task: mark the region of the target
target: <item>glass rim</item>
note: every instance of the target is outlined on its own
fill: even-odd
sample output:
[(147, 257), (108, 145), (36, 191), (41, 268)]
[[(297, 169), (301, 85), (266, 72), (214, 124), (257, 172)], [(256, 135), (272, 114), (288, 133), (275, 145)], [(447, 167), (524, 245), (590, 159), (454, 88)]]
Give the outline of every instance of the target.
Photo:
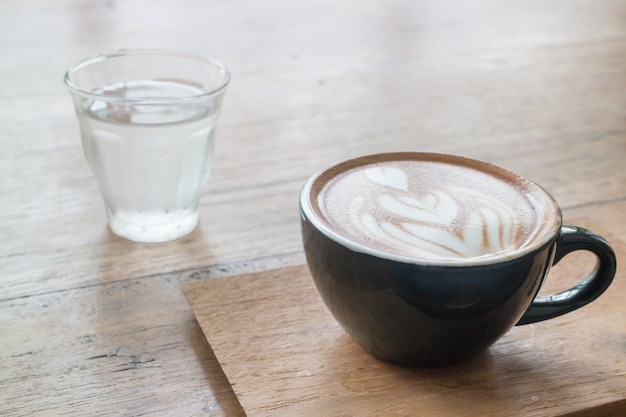
[[(74, 64), (69, 66), (65, 72), (63, 80), (66, 85), (71, 92), (82, 96), (111, 103), (128, 103), (146, 105), (182, 104), (213, 96), (225, 90), (230, 81), (230, 72), (224, 63), (216, 59), (202, 54), (182, 51), (163, 49), (121, 49), (115, 52), (103, 54), (97, 54), (79, 61)], [(131, 55), (140, 56), (140, 55), (165, 56), (184, 58), (206, 63), (221, 71), (223, 75), (222, 80), (218, 83), (216, 87), (198, 94), (192, 95), (186, 97), (171, 99), (155, 98), (145, 99), (138, 99), (112, 96), (84, 89), (73, 80), (72, 76), (76, 71), (104, 61)]]

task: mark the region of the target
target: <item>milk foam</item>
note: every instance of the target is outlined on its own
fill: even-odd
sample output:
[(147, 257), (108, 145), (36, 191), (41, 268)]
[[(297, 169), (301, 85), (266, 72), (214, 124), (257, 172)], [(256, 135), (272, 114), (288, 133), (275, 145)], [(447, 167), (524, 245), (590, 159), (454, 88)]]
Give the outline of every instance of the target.
[(413, 161), (407, 160), (365, 165), (341, 173), (328, 181), (318, 194), (317, 204), (324, 217), (339, 233), (362, 245), (403, 256), (439, 260), (487, 257), (518, 250), (534, 238), (545, 209), (527, 194), (524, 189), (501, 178), (469, 167), (425, 161)]

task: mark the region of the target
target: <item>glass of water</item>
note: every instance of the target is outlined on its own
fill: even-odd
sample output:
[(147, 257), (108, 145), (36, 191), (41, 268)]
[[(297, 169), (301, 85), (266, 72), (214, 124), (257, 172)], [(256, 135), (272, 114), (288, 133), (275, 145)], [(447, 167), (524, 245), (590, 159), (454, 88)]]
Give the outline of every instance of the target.
[(98, 182), (105, 204), (110, 228), (118, 236), (138, 242), (159, 242), (172, 240), (190, 233), (198, 224), (198, 208), (202, 187), (208, 178), (212, 165), (215, 129), (222, 102), (230, 77), (227, 68), (219, 61), (192, 53), (158, 50), (123, 51), (89, 58), (72, 66), (67, 70), (64, 80), (71, 94), (79, 121), (85, 156)]

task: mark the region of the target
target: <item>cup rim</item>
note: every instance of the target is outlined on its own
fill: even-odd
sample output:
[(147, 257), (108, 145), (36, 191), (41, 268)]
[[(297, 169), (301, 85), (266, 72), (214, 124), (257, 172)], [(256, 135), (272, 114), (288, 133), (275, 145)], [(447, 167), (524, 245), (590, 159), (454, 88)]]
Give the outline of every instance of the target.
[[(492, 265), (514, 260), (541, 249), (555, 240), (562, 226), (562, 213), (558, 204), (552, 195), (542, 187), (534, 182), (512, 171), (487, 162), (451, 154), (405, 151), (368, 154), (344, 160), (321, 169), (309, 177), (304, 184), (300, 192), (299, 201), (302, 220), (307, 220), (319, 231), (328, 238), (352, 251), (406, 264), (425, 266), (452, 267), (466, 267)], [(348, 238), (339, 233), (320, 216), (316, 213), (311, 200), (312, 188), (315, 183), (323, 174), (347, 164), (356, 164), (361, 160), (368, 160), (374, 157), (391, 158), (406, 158), (410, 157), (431, 160), (440, 160), (444, 158), (448, 161), (454, 161), (487, 167), (507, 176), (512, 176), (525, 184), (526, 189), (529, 194), (541, 196), (544, 201), (548, 202), (554, 211), (554, 220), (552, 225), (546, 225), (546, 230), (538, 240), (532, 242), (513, 252), (505, 252), (488, 257), (449, 259), (427, 258), (413, 257), (386, 252), (362, 244)]]
[[(161, 105), (182, 104), (213, 96), (220, 93), (228, 86), (231, 76), (227, 66), (222, 62), (214, 58), (197, 53), (165, 49), (121, 49), (111, 53), (99, 54), (83, 59), (68, 67), (63, 78), (64, 82), (71, 92), (82, 96), (110, 103), (128, 103), (144, 105)], [(123, 97), (117, 97), (94, 92), (81, 87), (72, 79), (72, 75), (77, 71), (90, 65), (109, 60), (132, 55), (136, 56), (138, 55), (165, 56), (176, 57), (194, 60), (211, 65), (221, 71), (223, 75), (222, 79), (215, 88), (205, 91), (200, 94), (191, 95), (186, 97), (173, 99), (131, 99)]]

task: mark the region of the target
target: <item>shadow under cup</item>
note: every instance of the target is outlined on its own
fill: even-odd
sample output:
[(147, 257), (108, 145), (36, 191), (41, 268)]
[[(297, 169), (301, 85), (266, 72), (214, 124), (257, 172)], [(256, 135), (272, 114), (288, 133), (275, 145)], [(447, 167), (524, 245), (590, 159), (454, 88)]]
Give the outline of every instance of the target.
[[(538, 190), (554, 209), (553, 223), (543, 238), (510, 254), (483, 259), (437, 260), (394, 255), (359, 243), (334, 228), (315, 207), (315, 200), (328, 177), (356, 167), (401, 159), (459, 164), (511, 176), (515, 174), (481, 162), (446, 155), (415, 153), (399, 153), (367, 156), (344, 162), (313, 175), (303, 187), (300, 198), (302, 238), (308, 266), (321, 297), (337, 321), (358, 344), (375, 357), (399, 365), (430, 367), (448, 365), (468, 359), (485, 350), (515, 325), (531, 323), (556, 317), (581, 307), (601, 295), (612, 282), (616, 267), (615, 253), (602, 237), (586, 229), (561, 225), (560, 209), (551, 196), (538, 186)], [(577, 250), (589, 250), (597, 256), (598, 262), (594, 271), (576, 286), (560, 294), (536, 298), (542, 283), (551, 267), (567, 254)], [(537, 186), (519, 177), (525, 183)]]

